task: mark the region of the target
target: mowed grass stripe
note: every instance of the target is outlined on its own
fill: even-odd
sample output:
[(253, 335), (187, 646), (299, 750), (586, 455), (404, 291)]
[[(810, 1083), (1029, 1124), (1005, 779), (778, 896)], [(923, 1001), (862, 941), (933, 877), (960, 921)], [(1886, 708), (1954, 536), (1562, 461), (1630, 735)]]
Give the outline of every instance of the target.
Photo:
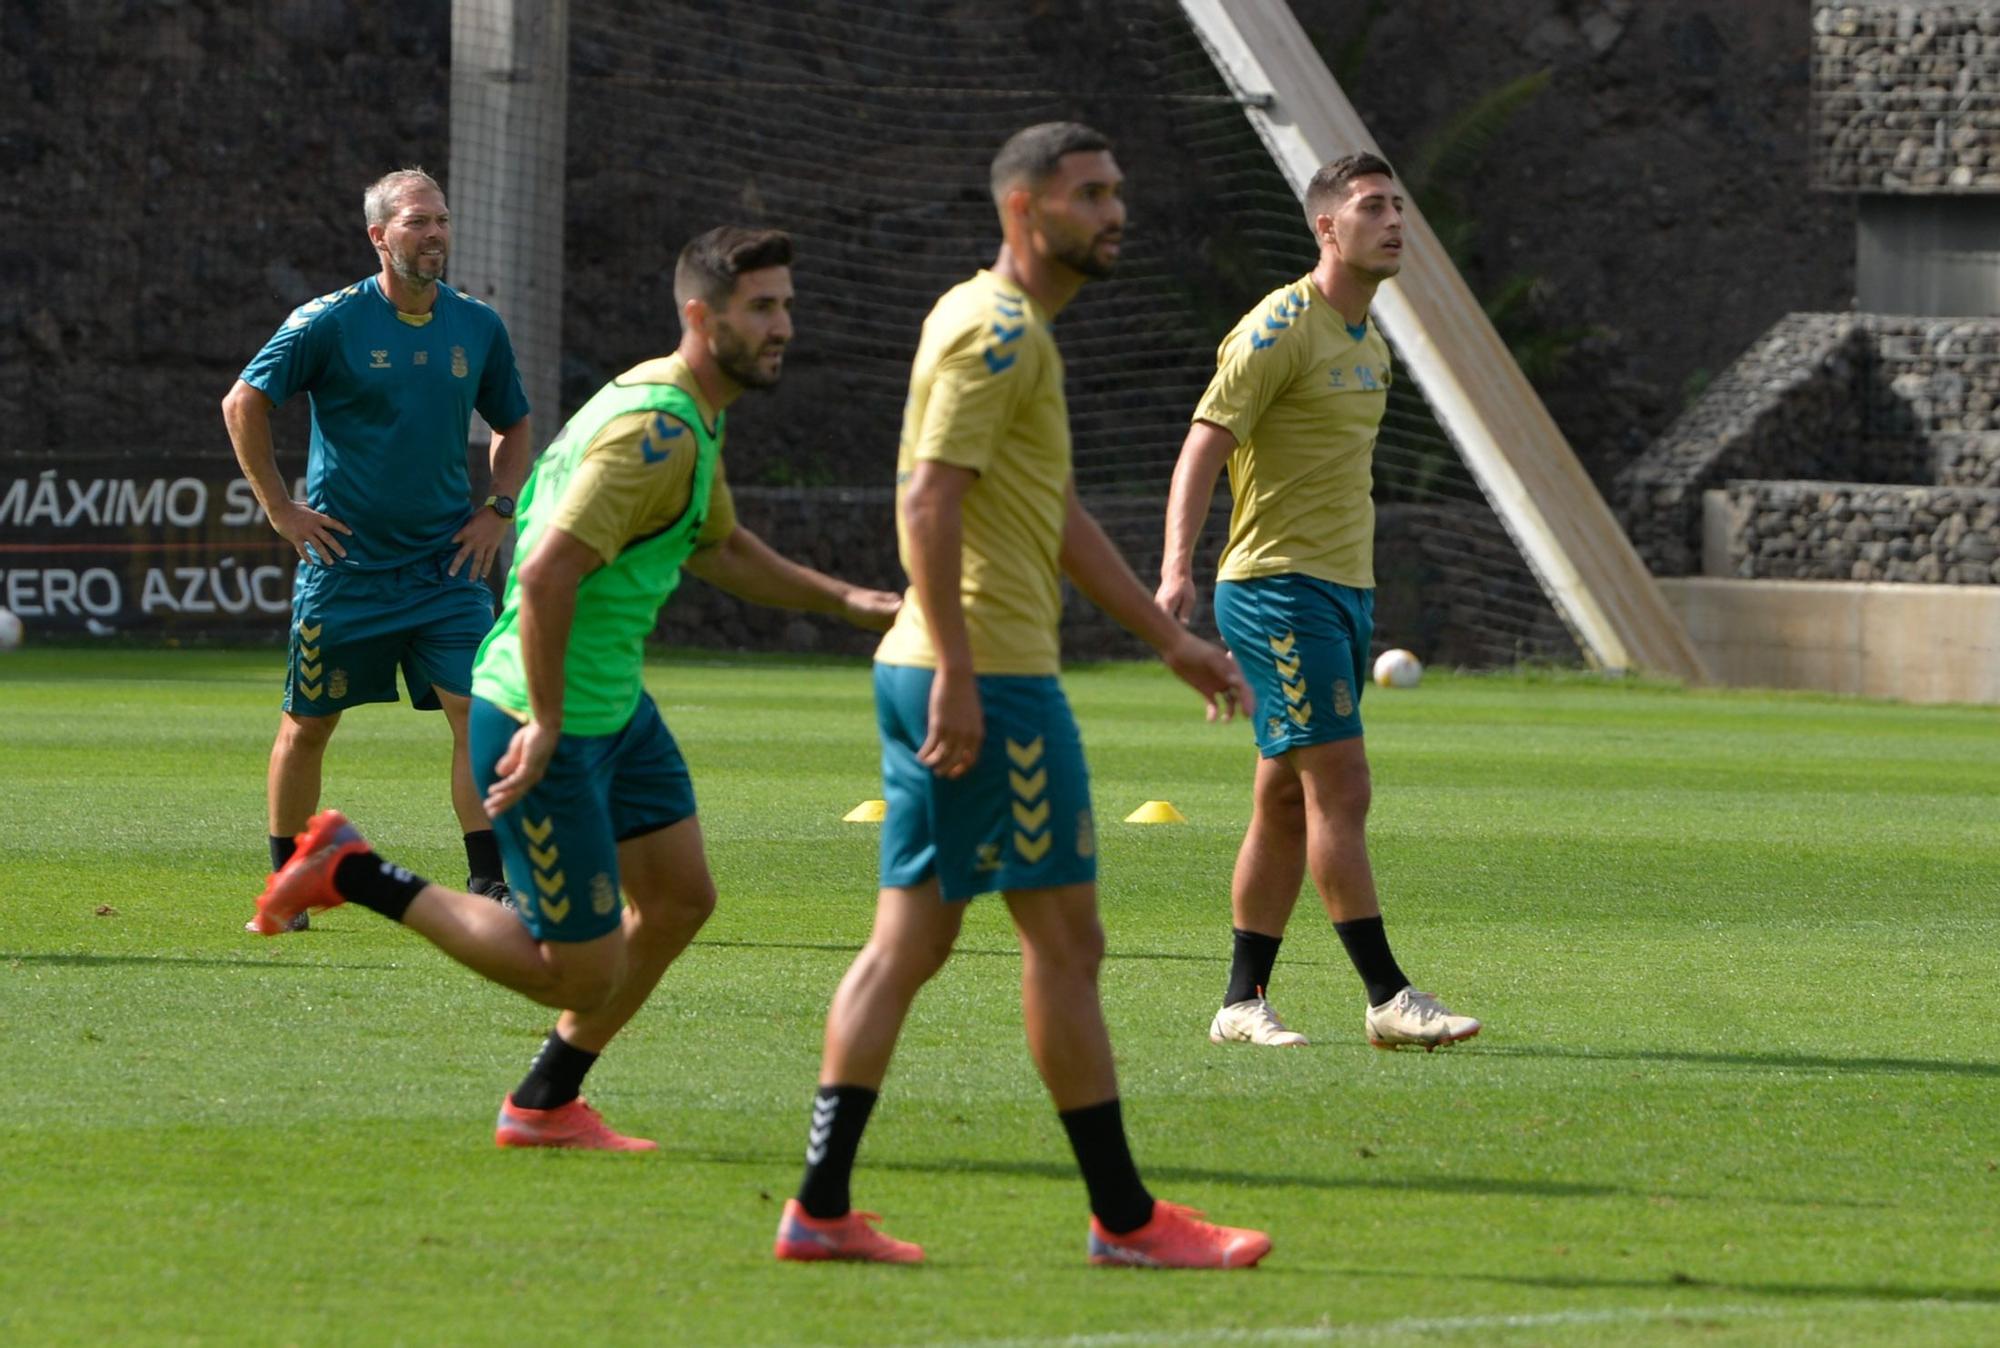
[[(1996, 985), (2000, 719), (1994, 713), (1537, 677), (1430, 678), (1414, 693), (1368, 694), (1377, 865), (1393, 940), (1413, 977), (1490, 1024), (1480, 1040), (1438, 1055), (1374, 1053), (1361, 1041), (1359, 989), (1316, 903), (1302, 899), (1272, 993), (1313, 1047), (1280, 1054), (1210, 1047), (1204, 1031), (1226, 973), (1228, 873), (1249, 806), (1246, 732), (1202, 724), (1195, 699), (1150, 667), (1081, 668), (1067, 678), (1093, 764), (1110, 954), (1103, 983), (1137, 1155), (1157, 1192), (1272, 1231), (1277, 1251), (1251, 1276), (1149, 1276), (1084, 1267), (1082, 1189), (1021, 1041), (1017, 958), (1002, 905), (975, 904), (959, 957), (920, 999), (862, 1154), (855, 1198), (932, 1251), (927, 1269), (778, 1268), (767, 1254), (777, 1206), (796, 1181), (826, 999), (868, 928), (876, 830), (838, 817), (879, 790), (866, 667), (841, 661), (670, 659), (648, 678), (692, 764), (723, 905), (590, 1082), (614, 1124), (662, 1139), (654, 1158), (499, 1153), (491, 1115), (547, 1029), (547, 1013), (477, 980), (372, 914), (336, 911), (304, 938), (259, 942), (239, 930), (262, 875), (263, 764), (276, 718), (277, 652), (25, 651), (0, 661), (0, 1030), (14, 1092), (0, 1130), (0, 1331), (21, 1342), (511, 1342), (543, 1330), (601, 1342), (1026, 1342), (1960, 1343), (1990, 1336), (2000, 1280), (2000, 1061), (1977, 990)], [(440, 719), (382, 706), (349, 714), (329, 756), (327, 802), (351, 810), (386, 852), (448, 882), (461, 878)], [(1191, 823), (1145, 828), (1116, 821), (1148, 798), (1173, 799)]]

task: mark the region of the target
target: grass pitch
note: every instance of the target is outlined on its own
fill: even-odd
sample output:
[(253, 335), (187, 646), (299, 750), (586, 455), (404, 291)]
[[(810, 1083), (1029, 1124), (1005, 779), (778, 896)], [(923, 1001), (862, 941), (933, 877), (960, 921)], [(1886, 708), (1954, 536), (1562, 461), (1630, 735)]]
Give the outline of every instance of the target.
[[(1111, 954), (1103, 980), (1137, 1158), (1157, 1193), (1274, 1233), (1275, 1252), (1252, 1274), (1156, 1274), (1085, 1266), (1083, 1190), (1021, 1040), (1014, 944), (997, 901), (976, 904), (957, 958), (918, 1003), (861, 1155), (855, 1198), (931, 1253), (922, 1269), (776, 1266), (768, 1252), (779, 1205), (796, 1183), (826, 1001), (869, 923), (875, 829), (839, 817), (879, 788), (866, 669), (854, 664), (675, 659), (648, 678), (692, 765), (723, 901), (713, 921), (592, 1076), (589, 1092), (617, 1127), (662, 1139), (651, 1157), (498, 1152), (491, 1117), (547, 1030), (549, 1014), (454, 967), (411, 934), (355, 909), (322, 916), (308, 935), (263, 942), (240, 931), (264, 872), (262, 786), (280, 675), (276, 653), (22, 651), (0, 658), (0, 1032), (9, 1104), (0, 1118), (0, 1337), (10, 1343), (1000, 1343), (1955, 1344), (2000, 1341), (2000, 826), (2000, 714), (1795, 697), (1700, 693), (1571, 679), (1430, 677), (1417, 692), (1369, 694), (1375, 855), (1392, 941), (1418, 982), (1489, 1025), (1478, 1041), (1433, 1056), (1368, 1049), (1358, 986), (1322, 913), (1303, 900), (1271, 991), (1309, 1050), (1212, 1048), (1204, 1033), (1227, 972), (1227, 874), (1248, 811), (1248, 732), (1202, 725), (1194, 700), (1155, 668), (1086, 668), (1066, 679), (1092, 758)], [(383, 706), (350, 713), (330, 752), (326, 800), (354, 814), (384, 853), (447, 882), (462, 879), (441, 719)], [(1171, 799), (1192, 822), (1145, 828), (1116, 822), (1147, 798)]]

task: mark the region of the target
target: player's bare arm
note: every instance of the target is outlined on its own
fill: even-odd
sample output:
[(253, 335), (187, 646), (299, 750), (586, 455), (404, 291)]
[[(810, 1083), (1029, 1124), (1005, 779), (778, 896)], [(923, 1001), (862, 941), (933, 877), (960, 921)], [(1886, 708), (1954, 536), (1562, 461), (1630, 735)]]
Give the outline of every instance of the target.
[(962, 606), (963, 499), (979, 476), (968, 469), (931, 460), (917, 464), (900, 506), (910, 554), (908, 570), (938, 659), (932, 686), (926, 739), (917, 759), (939, 776), (957, 779), (972, 768), (985, 734), (970, 643)]
[(574, 618), (578, 588), (584, 578), (604, 564), (596, 551), (559, 527), (549, 527), (541, 537), (530, 557), (520, 565), (518, 577), (522, 658), (529, 695), (531, 720), (517, 731), (496, 764), (497, 776), (483, 803), (488, 816), (496, 818), (520, 800), (541, 778), (562, 734), (566, 651)]
[(719, 542), (691, 554), (684, 567), (689, 572), (739, 598), (765, 606), (836, 615), (862, 629), (886, 632), (902, 602), (898, 594), (853, 585), (786, 558), (748, 529), (738, 526)]
[(1234, 435), (1223, 427), (1199, 419), (1190, 426), (1174, 470), (1167, 509), (1160, 583), (1154, 601), (1174, 619), (1184, 623), (1191, 621), (1199, 606), (1192, 570), (1193, 555), (1209, 511), (1218, 475), (1237, 443)]
[(352, 534), (345, 524), (292, 499), (277, 469), (270, 425), (271, 400), (261, 390), (239, 379), (222, 401), (224, 419), (237, 461), (275, 532), (292, 545), (302, 559), (324, 565), (347, 554), (334, 533)]
[(1238, 709), (1254, 712), (1254, 700), (1229, 652), (1192, 634), (1149, 596), (1121, 554), (1080, 500), (1071, 479), (1059, 561), (1065, 574), (1094, 604), (1156, 650), (1172, 672), (1204, 697), (1208, 720), (1230, 720)]
[[(500, 516), (493, 508), (481, 506), (451, 540), (459, 545), (448, 572), (456, 576), (462, 567), (470, 564), (470, 578), (483, 581), (490, 572), (513, 525), (513, 518)], [(511, 500), (517, 496), (533, 451), (533, 436), (530, 419), (525, 417), (512, 426), (493, 434), (489, 452), (491, 494)]]

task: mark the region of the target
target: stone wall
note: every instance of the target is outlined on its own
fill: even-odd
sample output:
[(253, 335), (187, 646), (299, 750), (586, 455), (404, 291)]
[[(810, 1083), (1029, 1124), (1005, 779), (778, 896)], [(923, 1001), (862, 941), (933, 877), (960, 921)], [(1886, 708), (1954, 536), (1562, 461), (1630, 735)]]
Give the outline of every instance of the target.
[(2000, 433), (1971, 433), (1933, 436), (1931, 444), (1930, 480), (1942, 486), (2000, 488)]
[(1701, 493), (1733, 481), (1798, 481), (1933, 485), (1943, 487), (2000, 485), (2000, 320), (1932, 319), (1854, 314), (1796, 314), (1787, 316), (1715, 382), (1651, 449), (1619, 477), (1613, 499), (1640, 554), (1657, 575), (1693, 575), (1701, 570)]
[(1730, 482), (1726, 489), (1728, 574), (1736, 578), (1907, 582), (1937, 584), (2000, 584), (2000, 489), (1905, 486), (1795, 481), (1787, 482)]
[(1920, 4), (1876, 2), (1816, 5), (1813, 15), (1814, 51), (1810, 132), (1812, 185), (1820, 190), (1916, 194), (2000, 191), (2000, 7), (1977, 0)]
[[(1787, 316), (1708, 387), (1703, 396), (1650, 449), (1619, 476), (1612, 498), (1636, 549), (1656, 575), (1687, 575), (1699, 570), (1701, 492), (1734, 478), (1852, 477), (1847, 461), (1823, 462), (1829, 452), (1837, 459), (1862, 440), (1861, 391), (1867, 365), (1867, 343), (1853, 315), (1797, 314)], [(1804, 467), (1808, 463), (1821, 463), (1818, 473)]]

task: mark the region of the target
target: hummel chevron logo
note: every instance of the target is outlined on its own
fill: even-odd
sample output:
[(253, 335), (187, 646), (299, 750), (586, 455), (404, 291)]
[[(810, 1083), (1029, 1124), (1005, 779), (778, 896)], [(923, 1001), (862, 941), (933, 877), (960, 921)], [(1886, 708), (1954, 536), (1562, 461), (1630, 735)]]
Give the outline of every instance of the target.
[(990, 330), (1000, 343), (1004, 345), (1020, 338), (1025, 331), (1025, 323), (1017, 324), (1011, 327), (1005, 327), (998, 323), (994, 323)]
[(1007, 296), (997, 296), (994, 301), (996, 311), (1008, 318), (1020, 317), (1024, 312), (1024, 301), (1021, 297)]
[(1037, 770), (1031, 775), (1025, 775), (1010, 770), (1009, 777), (1010, 784), (1015, 794), (1024, 799), (1032, 800), (1041, 796), (1047, 784), (1047, 772), (1045, 767)]
[(1005, 742), (1006, 752), (1016, 767), (1024, 772), (1031, 768), (1041, 759), (1044, 748), (1043, 737), (1039, 736), (1024, 745), (1008, 738)]
[(1248, 336), (1253, 350), (1263, 350), (1275, 345), (1276, 339), (1260, 337), (1256, 332), (1252, 331)]
[(1281, 657), (1290, 655), (1296, 643), (1296, 633), (1288, 633), (1283, 639), (1272, 637), (1266, 639), (1273, 653)]
[(809, 1133), (809, 1143), (806, 1154), (808, 1164), (817, 1165), (825, 1158), (834, 1118), (837, 1111), (837, 1100), (816, 1100), (813, 1105), (812, 1123)]
[(1018, 353), (1012, 353), (1002, 356), (990, 347), (983, 351), (983, 358), (990, 374), (999, 375), (1017, 363)]
[(653, 423), (641, 440), (641, 449), (644, 462), (654, 464), (665, 461), (670, 455), (673, 445), (658, 446), (655, 441), (671, 441), (685, 434), (685, 427), (672, 423), (664, 414), (656, 414)]

